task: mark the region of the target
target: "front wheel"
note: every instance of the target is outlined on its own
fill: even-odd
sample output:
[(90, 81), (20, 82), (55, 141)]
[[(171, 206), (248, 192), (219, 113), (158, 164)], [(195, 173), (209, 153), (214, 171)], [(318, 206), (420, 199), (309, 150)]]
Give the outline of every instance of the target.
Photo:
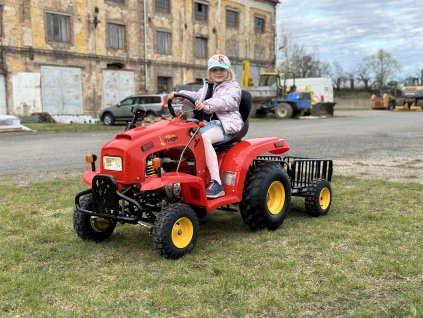
[(199, 229), (199, 221), (193, 209), (185, 204), (181, 203), (175, 203), (164, 208), (154, 223), (152, 231), (152, 238), (155, 247), (163, 257), (170, 259), (179, 259), (192, 250), (195, 246), (198, 237)]
[(271, 163), (260, 163), (249, 171), (246, 178), (243, 194), (243, 199), (240, 205), (240, 211), (244, 222), (250, 230), (255, 231), (264, 229), (275, 230), (282, 224), (289, 210), (291, 201), (291, 193), (290, 180), (285, 170), (279, 164)]
[(307, 214), (317, 217), (325, 215), (329, 212), (332, 200), (332, 191), (330, 182), (324, 179), (315, 179), (310, 183), (308, 188), (306, 192), (305, 203)]
[(281, 103), (277, 105), (275, 109), (275, 116), (280, 119), (286, 119), (291, 118), (293, 114), (293, 110), (292, 106), (288, 103)]
[[(116, 222), (114, 221), (98, 217), (88, 215), (75, 209), (73, 219), (73, 225), (76, 232), (78, 236), (82, 239), (91, 241), (100, 242), (105, 240), (111, 236), (116, 226)], [(92, 195), (87, 193), (82, 199), (80, 203), (81, 208), (88, 211), (92, 210)]]

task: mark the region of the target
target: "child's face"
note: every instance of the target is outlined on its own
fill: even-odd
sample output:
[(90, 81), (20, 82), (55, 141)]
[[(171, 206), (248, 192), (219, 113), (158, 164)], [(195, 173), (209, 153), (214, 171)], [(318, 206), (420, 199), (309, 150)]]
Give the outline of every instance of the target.
[(216, 83), (220, 83), (224, 81), (228, 78), (229, 74), (228, 70), (218, 67), (217, 67), (210, 69), (210, 71), (211, 79)]

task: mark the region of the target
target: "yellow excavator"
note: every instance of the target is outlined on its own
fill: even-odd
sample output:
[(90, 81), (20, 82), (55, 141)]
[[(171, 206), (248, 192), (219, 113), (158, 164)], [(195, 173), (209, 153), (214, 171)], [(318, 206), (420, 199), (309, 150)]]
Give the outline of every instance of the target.
[(411, 77), (406, 79), (404, 84), (403, 93), (402, 97), (396, 99), (396, 104), (395, 109), (396, 111), (407, 110), (417, 111), (421, 112), (423, 109), (423, 70), (422, 70), (420, 79), (416, 77)]

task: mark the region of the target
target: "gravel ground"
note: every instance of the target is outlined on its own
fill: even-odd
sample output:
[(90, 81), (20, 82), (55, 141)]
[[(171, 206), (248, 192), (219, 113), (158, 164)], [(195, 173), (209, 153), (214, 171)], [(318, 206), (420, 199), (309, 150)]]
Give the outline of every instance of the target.
[[(423, 184), (423, 148), (421, 144), (423, 137), (423, 113), (401, 113), (382, 111), (337, 111), (335, 117), (330, 119), (321, 119), (270, 121), (253, 121), (250, 125), (250, 129), (246, 138), (253, 138), (263, 136), (278, 136), (287, 140), (291, 147), (288, 155), (311, 157), (322, 157), (334, 159), (334, 175), (354, 176), (364, 179), (377, 179), (402, 182), (414, 182)], [(77, 176), (82, 177), (83, 170), (87, 168), (84, 159), (86, 153), (98, 153), (101, 146), (116, 134), (112, 132), (92, 132), (88, 133), (53, 134), (49, 133), (25, 133), (0, 135), (0, 184), (18, 184), (24, 187), (30, 186), (33, 182)]]

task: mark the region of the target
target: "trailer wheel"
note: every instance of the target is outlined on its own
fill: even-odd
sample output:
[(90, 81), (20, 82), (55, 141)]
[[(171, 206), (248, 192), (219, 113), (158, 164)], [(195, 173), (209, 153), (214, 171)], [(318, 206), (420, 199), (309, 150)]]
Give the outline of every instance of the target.
[(162, 256), (169, 259), (179, 259), (194, 248), (198, 237), (199, 229), (199, 221), (193, 209), (182, 203), (176, 203), (167, 206), (163, 209), (153, 226), (152, 233), (153, 242), (155, 247)]
[(279, 164), (271, 163), (260, 163), (249, 171), (247, 175), (243, 192), (243, 199), (240, 205), (240, 211), (244, 222), (250, 230), (255, 231), (264, 229), (275, 230), (282, 224), (289, 210), (291, 201), (291, 193), (290, 180), (286, 172)]
[(332, 200), (332, 196), (331, 183), (324, 179), (314, 179), (310, 184), (306, 192), (305, 203), (307, 213), (313, 216), (317, 217), (325, 215), (329, 212)]
[(275, 108), (275, 116), (280, 119), (286, 119), (291, 118), (293, 114), (293, 110), (292, 106), (288, 103), (279, 103)]
[[(73, 225), (75, 230), (77, 234), (81, 239), (90, 241), (99, 242), (103, 241), (109, 238), (112, 234), (116, 226), (116, 222), (115, 221), (89, 215), (79, 211), (75, 208), (73, 218)], [(81, 200), (80, 205), (82, 209), (88, 210), (92, 210), (92, 195), (87, 193)]]

